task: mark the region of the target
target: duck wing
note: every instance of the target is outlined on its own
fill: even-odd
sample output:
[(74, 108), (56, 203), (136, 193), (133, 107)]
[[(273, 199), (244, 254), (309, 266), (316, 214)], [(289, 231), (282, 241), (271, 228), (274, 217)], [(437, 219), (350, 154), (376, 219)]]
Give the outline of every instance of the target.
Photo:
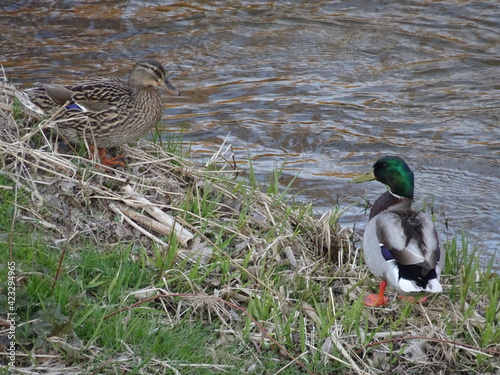
[(432, 292), (441, 292), (442, 288), (438, 281), (445, 260), (439, 261), (442, 255), (438, 235), (431, 218), (425, 214), (412, 211), (407, 212), (385, 212), (377, 215), (376, 231), (381, 253), (386, 263), (386, 277), (390, 283), (403, 293), (423, 291)]
[(98, 80), (87, 80), (74, 85), (66, 85), (50, 83), (41, 85), (25, 91), (32, 103), (45, 111), (51, 111), (56, 110), (66, 103), (70, 103), (67, 109), (71, 109), (83, 112), (90, 111), (97, 112), (107, 110), (112, 107), (118, 106), (126, 102), (130, 102), (131, 96), (131, 91), (127, 82), (120, 79), (100, 79)]
[[(55, 84), (46, 84), (42, 86), (46, 94), (49, 97), (51, 101), (60, 106), (69, 103), (66, 109), (75, 109), (79, 112), (85, 112), (89, 111), (98, 112), (107, 110), (113, 106), (109, 101), (99, 100), (98, 96), (92, 97), (89, 95), (82, 95), (63, 85)], [(88, 96), (88, 98), (84, 97)]]
[(71, 86), (65, 86), (72, 94), (71, 98), (76, 102), (80, 103), (100, 103), (104, 103), (110, 106), (114, 106), (130, 99), (131, 95), (131, 89), (127, 82), (121, 79), (100, 79), (98, 80), (87, 80)]
[(414, 265), (422, 267), (425, 273), (435, 268), (440, 259), (440, 250), (439, 239), (434, 224), (429, 216), (415, 211), (407, 211), (405, 212), (387, 212), (377, 216), (377, 236), (381, 245), (381, 250), (383, 255), (386, 260), (394, 259), (398, 264), (408, 266)]

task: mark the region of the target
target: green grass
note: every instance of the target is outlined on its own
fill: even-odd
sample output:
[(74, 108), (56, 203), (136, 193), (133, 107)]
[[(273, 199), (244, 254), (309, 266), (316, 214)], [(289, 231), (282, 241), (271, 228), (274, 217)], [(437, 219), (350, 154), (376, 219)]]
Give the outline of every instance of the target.
[(20, 101), (16, 98), (14, 98), (12, 102), (12, 115), (13, 119), (17, 122), (21, 122), (23, 120), (24, 116), (24, 107)]
[[(123, 353), (143, 359), (156, 357), (167, 358), (178, 364), (214, 363), (213, 353), (208, 348), (216, 346), (218, 323), (203, 320), (191, 321), (189, 313), (170, 321), (155, 300), (107, 319), (105, 317), (111, 313), (126, 307), (137, 301), (132, 298), (125, 299), (130, 292), (153, 285), (158, 282), (158, 275), (154, 267), (149, 267), (147, 260), (132, 261), (130, 248), (125, 247), (119, 251), (100, 250), (89, 244), (82, 244), (79, 248), (67, 251), (59, 278), (52, 289), (62, 249), (49, 246), (38, 236), (18, 234), (28, 232), (25, 225), (17, 223), (14, 228), (17, 234), (12, 248), (17, 268), (17, 276), (23, 278), (18, 288), (18, 298), (16, 302), (18, 325), (22, 322), (34, 322), (18, 328), (16, 338), (18, 345), (27, 352), (42, 350), (50, 337), (58, 336), (68, 340), (76, 336), (86, 344), (79, 349), (95, 345), (102, 348), (95, 363), (101, 363), (98, 359), (112, 357), (112, 353)], [(0, 256), (8, 259), (9, 248), (5, 244), (0, 247)], [(210, 367), (203, 369), (192, 368), (189, 373), (210, 373)], [(105, 371), (118, 368), (117, 364), (110, 363)], [(6, 280), (6, 270), (2, 267), (1, 279)], [(130, 347), (134, 347), (134, 353), (126, 352)], [(138, 370), (140, 366), (133, 366), (132, 370)]]
[(165, 132), (160, 129), (159, 126), (161, 124), (157, 124), (153, 130), (152, 137), (152, 141), (160, 146), (169, 153), (176, 155), (181, 155), (186, 158), (190, 153), (190, 147), (184, 147), (184, 142), (183, 138), (182, 133), (168, 134), (168, 136), (164, 136)]

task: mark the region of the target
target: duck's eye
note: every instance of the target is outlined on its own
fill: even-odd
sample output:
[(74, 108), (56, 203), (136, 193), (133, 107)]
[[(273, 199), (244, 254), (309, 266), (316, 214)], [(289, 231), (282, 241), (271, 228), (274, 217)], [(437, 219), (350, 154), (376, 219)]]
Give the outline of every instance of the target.
[(158, 80), (161, 80), (163, 75), (161, 71), (156, 67), (150, 67), (150, 68), (156, 76), (157, 76)]

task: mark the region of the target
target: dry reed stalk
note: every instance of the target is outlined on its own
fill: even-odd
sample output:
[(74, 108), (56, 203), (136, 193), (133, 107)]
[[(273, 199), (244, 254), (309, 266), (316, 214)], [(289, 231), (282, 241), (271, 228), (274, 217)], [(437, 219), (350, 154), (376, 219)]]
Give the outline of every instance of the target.
[(194, 236), (193, 234), (176, 222), (174, 218), (164, 212), (151, 202), (144, 197), (135, 192), (130, 185), (125, 185), (122, 189), (131, 199), (121, 199), (126, 203), (137, 208), (142, 208), (157, 220), (159, 223), (164, 224), (165, 231), (165, 235), (175, 234), (182, 246), (187, 247), (189, 242)]
[[(120, 208), (121, 213), (124, 214), (142, 226), (142, 227), (149, 228), (158, 233), (162, 234), (166, 236), (171, 236), (172, 232), (171, 228), (152, 218), (135, 211), (129, 207), (121, 205)], [(110, 206), (113, 204), (111, 202)]]
[(134, 228), (150, 239), (164, 247), (167, 251), (169, 247), (169, 245), (156, 236), (152, 234), (141, 226), (139, 225), (122, 211), (115, 203), (109, 203), (109, 208), (117, 214), (126, 221)]

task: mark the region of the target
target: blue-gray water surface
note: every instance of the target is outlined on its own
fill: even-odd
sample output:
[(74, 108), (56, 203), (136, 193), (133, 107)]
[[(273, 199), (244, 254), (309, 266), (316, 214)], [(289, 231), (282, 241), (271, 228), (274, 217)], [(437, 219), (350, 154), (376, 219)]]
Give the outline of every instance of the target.
[(354, 226), (360, 233), (368, 218), (358, 203), (366, 198), (373, 202), (386, 188), (376, 182), (354, 185), (348, 183), (350, 178), (369, 169), (376, 159), (385, 154), (396, 154), (405, 158), (416, 174), (416, 206), (431, 205), (444, 241), (464, 229), (487, 254), (493, 254), (500, 246), (500, 107), (498, 78), (500, 74), (500, 6), (497, 0), (477, 1), (255, 1), (58, 1), (40, 0), (36, 1), (0, 1), (2, 34), (0, 38), (0, 61), (10, 79), (22, 85), (37, 81), (71, 81), (98, 76), (125, 77), (134, 62), (143, 57), (157, 57), (173, 73), (171, 79), (184, 94), (178, 98), (167, 97), (163, 123), (166, 138), (181, 133), (198, 161), (205, 163), (225, 139), (232, 145), (243, 169), (249, 154), (259, 179), (266, 180), (274, 168), (284, 166), (283, 186), (298, 174), (291, 190), (298, 200), (311, 201), (319, 215), (338, 203), (347, 209), (340, 223)]

